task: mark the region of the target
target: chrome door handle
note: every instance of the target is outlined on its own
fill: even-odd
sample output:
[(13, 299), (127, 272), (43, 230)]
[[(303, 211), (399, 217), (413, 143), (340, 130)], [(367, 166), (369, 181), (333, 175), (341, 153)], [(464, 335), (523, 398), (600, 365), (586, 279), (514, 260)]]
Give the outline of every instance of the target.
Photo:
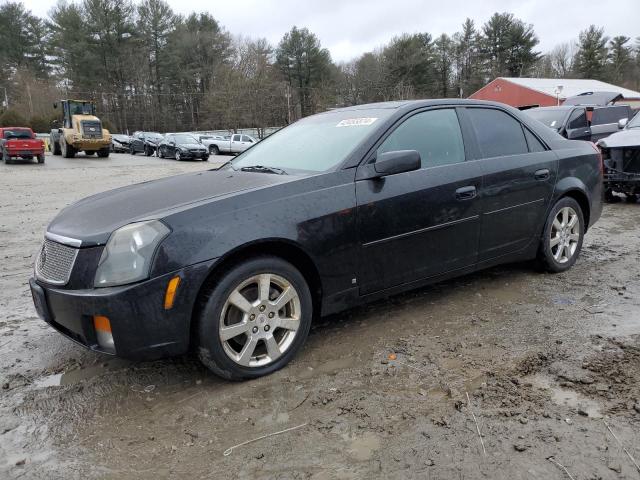
[(535, 172), (534, 176), (536, 180), (545, 180), (549, 179), (550, 175), (550, 173), (549, 169), (540, 169)]
[(467, 186), (459, 188), (455, 191), (456, 199), (461, 201), (465, 200), (469, 200), (475, 198), (477, 191), (475, 186)]

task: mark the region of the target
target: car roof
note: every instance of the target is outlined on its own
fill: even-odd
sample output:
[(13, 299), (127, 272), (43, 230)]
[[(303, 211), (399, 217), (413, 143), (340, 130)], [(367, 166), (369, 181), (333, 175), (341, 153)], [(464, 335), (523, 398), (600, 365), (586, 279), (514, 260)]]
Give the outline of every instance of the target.
[(324, 113), (352, 111), (374, 109), (410, 109), (433, 106), (444, 105), (455, 105), (466, 106), (473, 105), (509, 107), (503, 103), (497, 102), (480, 100), (464, 99), (449, 99), (426, 99), (399, 101), (393, 101), (373, 103), (344, 107), (330, 110)]

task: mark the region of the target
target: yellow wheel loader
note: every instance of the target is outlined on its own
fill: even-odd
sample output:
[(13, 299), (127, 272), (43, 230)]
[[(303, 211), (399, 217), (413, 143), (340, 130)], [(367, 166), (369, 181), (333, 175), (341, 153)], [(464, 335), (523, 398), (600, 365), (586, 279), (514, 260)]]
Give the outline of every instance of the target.
[(50, 147), (53, 155), (61, 155), (66, 158), (73, 158), (77, 152), (84, 151), (88, 156), (96, 153), (100, 157), (109, 157), (111, 142), (111, 135), (108, 130), (102, 128), (102, 123), (96, 115), (95, 102), (80, 100), (62, 100), (54, 104), (54, 108), (62, 107), (62, 125), (58, 122), (50, 132)]

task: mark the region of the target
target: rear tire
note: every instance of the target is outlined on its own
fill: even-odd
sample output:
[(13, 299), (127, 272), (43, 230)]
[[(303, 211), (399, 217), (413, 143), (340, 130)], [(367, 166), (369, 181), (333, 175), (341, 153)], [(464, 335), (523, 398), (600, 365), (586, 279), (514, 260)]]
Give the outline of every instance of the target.
[(130, 146), (129, 151), (130, 155), (135, 155), (136, 153), (136, 152), (133, 146)]
[(60, 142), (53, 142), (52, 140), (51, 145), (53, 155), (61, 155), (61, 151)]
[(158, 157), (161, 158), (165, 158), (164, 150), (163, 149), (159, 147), (157, 151), (158, 153)]
[(97, 153), (98, 157), (102, 158), (106, 158), (109, 157), (110, 153), (110, 149), (108, 147), (97, 151)]
[(150, 156), (154, 153), (153, 152), (148, 146), (145, 146), (144, 152), (145, 156), (149, 157)]
[(5, 164), (13, 164), (13, 161), (6, 150), (2, 150), (2, 154), (1, 157)]
[(182, 158), (181, 157), (180, 151), (177, 149), (176, 148), (174, 156), (176, 161), (181, 161)]
[(571, 268), (575, 263), (580, 253), (584, 237), (584, 216), (581, 208), (577, 201), (569, 197), (563, 197), (552, 208), (547, 219), (540, 243), (537, 259), (539, 264), (543, 270), (553, 273), (563, 272)]
[(37, 160), (39, 164), (44, 164), (45, 162), (45, 155), (44, 153), (37, 156)]
[(270, 256), (262, 256), (247, 260), (233, 267), (209, 285), (199, 303), (198, 330), (198, 354), (201, 362), (217, 375), (230, 380), (239, 380), (255, 378), (272, 373), (286, 365), (303, 345), (308, 335), (313, 315), (313, 304), (311, 294), (305, 278), (295, 267), (281, 258)]
[(210, 155), (217, 155), (220, 153), (219, 149), (217, 145), (212, 145), (209, 147), (209, 151)]

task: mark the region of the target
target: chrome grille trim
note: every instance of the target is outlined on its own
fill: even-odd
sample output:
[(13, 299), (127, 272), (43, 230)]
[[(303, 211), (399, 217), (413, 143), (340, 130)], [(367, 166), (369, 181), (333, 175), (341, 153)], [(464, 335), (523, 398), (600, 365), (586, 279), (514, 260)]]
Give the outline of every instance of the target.
[(45, 232), (45, 238), (52, 240), (55, 242), (59, 243), (73, 247), (79, 248), (82, 244), (81, 240), (69, 237), (64, 236), (49, 232)]
[(75, 248), (45, 238), (45, 240), (36, 261), (35, 271), (38, 278), (47, 283), (57, 285), (64, 285), (68, 283), (79, 249)]

